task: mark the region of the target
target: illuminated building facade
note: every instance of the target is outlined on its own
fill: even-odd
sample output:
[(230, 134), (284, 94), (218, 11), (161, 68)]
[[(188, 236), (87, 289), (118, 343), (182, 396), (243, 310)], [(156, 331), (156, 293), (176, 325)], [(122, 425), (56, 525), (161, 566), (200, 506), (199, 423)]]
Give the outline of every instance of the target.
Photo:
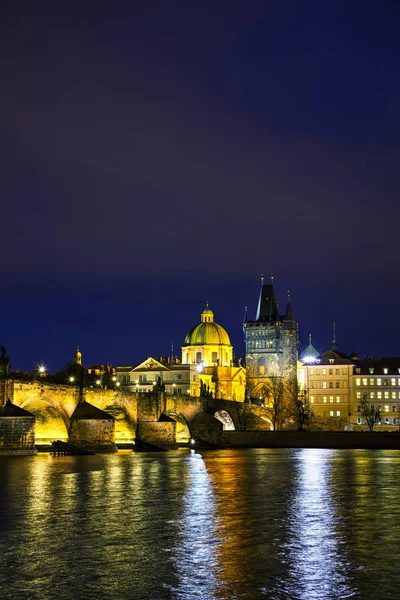
[(265, 285), (262, 277), (258, 306), (255, 320), (249, 320), (246, 312), (243, 326), (246, 350), (247, 388), (247, 392), (250, 398), (257, 399), (266, 397), (268, 380), (270, 376), (277, 376), (286, 379), (297, 376), (297, 360), (298, 356), (297, 339), (297, 325), (294, 319), (289, 295), (285, 315), (280, 314), (273, 284), (273, 277), (271, 284)]
[(186, 336), (182, 349), (182, 363), (189, 366), (195, 371), (191, 373), (191, 385), (192, 395), (201, 396), (201, 381), (215, 397), (241, 402), (245, 400), (246, 378), (246, 370), (239, 359), (238, 365), (234, 365), (233, 356), (233, 348), (228, 334), (225, 329), (214, 321), (214, 315), (207, 303), (206, 307), (202, 313), (200, 323), (195, 325)]
[(368, 401), (370, 408), (378, 409), (380, 413), (380, 417), (376, 425), (376, 429), (398, 429), (399, 425), (400, 393), (400, 358), (379, 358), (375, 359), (354, 360), (354, 371), (351, 381), (351, 391), (354, 419), (356, 426), (365, 425), (365, 421), (360, 412), (360, 401), (363, 399)]
[(197, 377), (197, 372), (194, 366), (191, 370), (190, 365), (184, 365), (177, 359), (173, 359), (160, 357), (157, 359), (149, 357), (137, 366), (122, 366), (116, 368), (116, 375), (118, 383), (124, 388), (128, 388), (132, 391), (140, 393), (147, 393), (152, 392), (158, 383), (162, 385), (164, 390), (167, 394), (182, 395), (195, 395), (193, 392), (196, 387), (191, 385), (192, 378)]

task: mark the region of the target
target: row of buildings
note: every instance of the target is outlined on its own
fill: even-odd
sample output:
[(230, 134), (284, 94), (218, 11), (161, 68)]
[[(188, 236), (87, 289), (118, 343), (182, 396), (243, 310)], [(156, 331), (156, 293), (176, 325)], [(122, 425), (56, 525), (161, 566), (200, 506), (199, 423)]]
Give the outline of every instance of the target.
[(361, 399), (367, 399), (372, 408), (380, 409), (381, 416), (379, 424), (390, 430), (399, 427), (400, 391), (400, 358), (361, 359), (355, 354), (348, 356), (338, 350), (335, 329), (331, 348), (321, 354), (315, 349), (310, 335), (308, 346), (299, 354), (298, 328), (293, 313), (289, 295), (284, 315), (280, 313), (273, 282), (265, 285), (262, 279), (257, 311), (254, 320), (249, 319), (246, 311), (243, 326), (246, 353), (244, 367), (240, 360), (235, 364), (233, 360), (233, 349), (227, 331), (214, 320), (214, 314), (207, 304), (201, 315), (200, 321), (188, 333), (182, 346), (181, 358), (149, 357), (139, 365), (116, 367), (116, 377), (118, 384), (144, 394), (161, 385), (168, 394), (195, 396), (208, 393), (215, 397), (242, 402), (248, 399), (260, 403), (268, 403), (269, 379), (272, 375), (287, 379), (297, 377), (302, 390), (307, 394), (315, 416), (332, 427), (344, 428), (349, 425), (356, 428), (365, 426), (359, 407)]

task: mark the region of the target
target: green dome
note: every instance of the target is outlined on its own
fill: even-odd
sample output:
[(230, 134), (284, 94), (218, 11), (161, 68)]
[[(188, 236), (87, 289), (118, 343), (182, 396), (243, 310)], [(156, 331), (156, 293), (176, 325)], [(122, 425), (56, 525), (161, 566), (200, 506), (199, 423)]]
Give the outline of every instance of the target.
[(184, 342), (183, 346), (202, 345), (231, 345), (229, 337), (227, 333), (223, 327), (214, 322), (202, 322), (191, 329), (187, 335)]

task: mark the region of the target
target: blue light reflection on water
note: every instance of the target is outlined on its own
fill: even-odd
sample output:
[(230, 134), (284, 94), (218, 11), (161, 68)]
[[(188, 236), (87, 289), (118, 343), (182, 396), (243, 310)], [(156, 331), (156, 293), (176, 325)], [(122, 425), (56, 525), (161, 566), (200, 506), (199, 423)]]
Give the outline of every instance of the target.
[(131, 599), (144, 600), (240, 599), (309, 600), (348, 598), (381, 598), (387, 600), (398, 598), (400, 550), (399, 485), (400, 451), (268, 450), (214, 450), (197, 454), (185, 453), (100, 455), (85, 457), (54, 457), (43, 455), (36, 457), (3, 458), (0, 462), (0, 584), (3, 600)]
[(337, 598), (351, 598), (356, 592), (352, 584), (345, 551), (342, 545), (344, 541), (337, 532), (337, 524), (340, 517), (336, 511), (332, 495), (332, 483), (330, 475), (333, 464), (332, 460), (336, 451), (303, 449), (296, 454), (296, 468), (297, 474), (293, 491), (293, 497), (288, 510), (287, 540), (283, 545), (282, 553), (290, 565), (289, 576), (285, 584), (286, 591), (294, 598), (306, 598), (310, 600), (327, 600)]

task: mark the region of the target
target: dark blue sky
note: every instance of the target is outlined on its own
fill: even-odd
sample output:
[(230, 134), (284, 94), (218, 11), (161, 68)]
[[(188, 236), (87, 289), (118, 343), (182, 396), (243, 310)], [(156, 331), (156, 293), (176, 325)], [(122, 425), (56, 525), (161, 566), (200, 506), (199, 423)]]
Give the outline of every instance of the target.
[(106, 362), (125, 364), (169, 352), (171, 341), (179, 348), (189, 328), (197, 322), (206, 299), (231, 336), (237, 358), (243, 354), (241, 323), (245, 301), (254, 315), (261, 272), (273, 272), (282, 309), (289, 287), (304, 346), (311, 330), (316, 347), (322, 351), (330, 344), (332, 320), (336, 320), (340, 349), (375, 355), (400, 355), (399, 278), (400, 170), (400, 6), (398, 2), (297, 2), (293, 1), (199, 2), (22, 2), (2, 2), (0, 21), (0, 71), (1, 243), (0, 342), (8, 348), (14, 368), (31, 369), (41, 360), (55, 370), (72, 357), (76, 344), (81, 345), (85, 363)]

